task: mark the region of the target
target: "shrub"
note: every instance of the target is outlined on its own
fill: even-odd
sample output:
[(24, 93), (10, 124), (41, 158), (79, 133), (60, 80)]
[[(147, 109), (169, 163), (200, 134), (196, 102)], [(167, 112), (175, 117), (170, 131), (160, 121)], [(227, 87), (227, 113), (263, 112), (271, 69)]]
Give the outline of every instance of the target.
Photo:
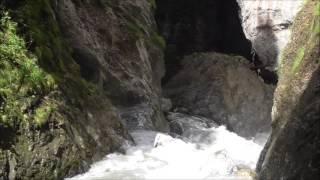
[(23, 120), (28, 120), (33, 118), (31, 107), (41, 98), (39, 97), (46, 94), (56, 86), (53, 78), (47, 73), (42, 70), (38, 65), (36, 56), (28, 52), (24, 39), (19, 36), (17, 32), (17, 24), (13, 22), (7, 13), (3, 13), (2, 17), (0, 20), (0, 123), (10, 127)]

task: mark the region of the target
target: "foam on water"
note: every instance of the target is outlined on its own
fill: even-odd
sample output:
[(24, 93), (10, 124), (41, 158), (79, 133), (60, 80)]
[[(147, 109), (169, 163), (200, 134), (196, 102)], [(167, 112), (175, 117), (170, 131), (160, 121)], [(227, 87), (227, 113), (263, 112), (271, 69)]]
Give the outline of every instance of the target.
[(254, 169), (263, 146), (255, 143), (251, 140), (245, 139), (227, 130), (222, 126), (218, 127), (206, 128), (200, 126), (197, 128), (185, 132), (182, 139), (172, 137), (166, 134), (152, 131), (141, 130), (135, 131), (131, 133), (137, 145), (135, 146), (128, 146), (125, 154), (114, 153), (107, 156), (102, 161), (95, 163), (87, 173), (79, 175), (69, 179), (70, 180), (125, 180), (129, 179), (146, 180), (152, 179), (157, 180), (168, 179), (179, 179), (183, 180), (194, 179), (251, 179), (250, 174)]

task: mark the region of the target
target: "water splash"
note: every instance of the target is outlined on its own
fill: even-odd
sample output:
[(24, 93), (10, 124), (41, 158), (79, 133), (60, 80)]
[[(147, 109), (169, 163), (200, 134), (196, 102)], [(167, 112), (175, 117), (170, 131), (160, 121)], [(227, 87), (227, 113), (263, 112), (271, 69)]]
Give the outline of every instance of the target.
[[(252, 140), (245, 139), (227, 130), (224, 126), (207, 128), (202, 122), (196, 121), (192, 121), (193, 126), (183, 133), (182, 138), (174, 138), (168, 135), (159, 132), (142, 130), (133, 131), (131, 134), (136, 143), (136, 146), (127, 146), (125, 154), (114, 153), (109, 155), (103, 160), (94, 164), (87, 173), (73, 177), (67, 180), (130, 180), (136, 179), (138, 180), (181, 179), (185, 180), (204, 179), (252, 179), (255, 166), (263, 146), (256, 143)], [(187, 122), (184, 118), (184, 122)]]

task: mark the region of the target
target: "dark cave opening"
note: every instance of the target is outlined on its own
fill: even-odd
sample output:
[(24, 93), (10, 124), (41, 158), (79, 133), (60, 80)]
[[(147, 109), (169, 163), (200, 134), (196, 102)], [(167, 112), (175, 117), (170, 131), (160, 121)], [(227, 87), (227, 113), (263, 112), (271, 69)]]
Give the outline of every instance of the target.
[[(241, 21), (239, 17), (239, 12), (240, 8), (235, 0), (222, 1), (202, 0), (156, 0), (157, 6), (155, 16), (160, 33), (165, 38), (167, 45), (165, 52), (165, 58), (166, 74), (162, 81), (165, 85), (179, 70), (181, 68), (180, 63), (181, 59), (185, 56), (197, 52), (206, 52), (213, 51), (222, 53), (240, 55), (252, 62), (252, 46), (250, 41), (246, 38), (242, 28)], [(265, 81), (267, 83), (275, 83), (277, 78), (274, 72), (269, 72), (264, 69), (258, 72), (267, 72), (268, 75), (264, 77), (264, 73), (259, 74)], [(261, 64), (256, 55), (255, 60), (255, 65), (259, 66)], [(260, 67), (252, 69), (255, 70)]]

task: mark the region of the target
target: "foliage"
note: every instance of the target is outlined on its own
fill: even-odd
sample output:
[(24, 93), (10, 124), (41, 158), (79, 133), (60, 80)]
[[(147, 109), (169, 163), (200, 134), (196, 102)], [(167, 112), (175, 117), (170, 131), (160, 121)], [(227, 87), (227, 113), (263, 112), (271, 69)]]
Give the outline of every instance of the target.
[(293, 73), (295, 73), (298, 69), (302, 62), (304, 57), (305, 49), (304, 47), (303, 47), (299, 49), (293, 63), (292, 70)]
[(279, 77), (288, 81), (289, 78), (295, 78), (301, 74), (302, 69), (307, 69), (306, 67), (312, 66), (314, 62), (319, 62), (319, 58), (313, 58), (314, 55), (319, 47), (320, 33), (320, 18), (319, 14), (320, 10), (320, 3), (316, 1), (306, 1), (304, 6), (298, 14), (296, 18), (292, 27), (292, 31), (291, 40), (283, 52), (281, 56), (280, 66), (279, 73)]
[(56, 87), (55, 81), (52, 76), (42, 70), (38, 65), (36, 56), (28, 52), (24, 39), (18, 36), (17, 31), (17, 23), (13, 22), (7, 13), (4, 13), (0, 21), (1, 30), (0, 31), (0, 123), (11, 127), (22, 120), (28, 120), (32, 119), (32, 112), (30, 112), (31, 107), (38, 101), (40, 96), (43, 96)]

